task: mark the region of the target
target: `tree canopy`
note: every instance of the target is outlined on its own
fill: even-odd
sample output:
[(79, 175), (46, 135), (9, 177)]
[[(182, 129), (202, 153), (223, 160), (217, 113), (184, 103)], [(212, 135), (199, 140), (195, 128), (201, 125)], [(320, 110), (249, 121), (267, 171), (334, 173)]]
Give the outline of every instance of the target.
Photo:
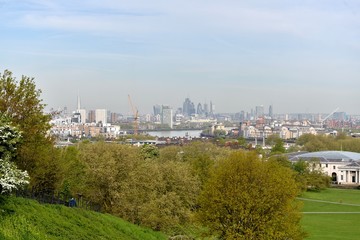
[(237, 152), (221, 161), (214, 167), (210, 178), (204, 188), (199, 201), (200, 207), (198, 216), (201, 222), (208, 226), (213, 231), (218, 234), (221, 239), (302, 239), (305, 235), (300, 226), (300, 222), (299, 207), (294, 200), (299, 193), (300, 189), (294, 178), (294, 172), (290, 169), (279, 164), (274, 161), (261, 161), (254, 153), (244, 152)]
[(50, 115), (44, 113), (45, 104), (42, 103), (42, 99), (40, 98), (41, 90), (36, 88), (36, 85), (33, 78), (31, 78), (24, 76), (18, 81), (12, 74), (12, 72), (5, 70), (3, 74), (0, 73), (0, 113), (6, 114), (11, 120), (14, 125), (17, 126), (22, 133), (23, 139), (22, 143), (19, 147), (17, 159), (15, 159), (20, 168), (28, 170), (31, 173), (36, 164), (36, 161), (43, 158), (36, 153), (42, 152), (37, 149), (42, 148), (46, 145), (51, 145), (51, 140), (46, 136), (47, 132), (50, 128), (49, 120), (51, 119)]
[(8, 193), (19, 187), (23, 186), (29, 183), (28, 180), (28, 175), (26, 171), (22, 171), (18, 169), (14, 162), (10, 161), (15, 155), (17, 147), (21, 139), (21, 135), (19, 131), (14, 127), (10, 125), (11, 123), (4, 115), (0, 115), (0, 194)]

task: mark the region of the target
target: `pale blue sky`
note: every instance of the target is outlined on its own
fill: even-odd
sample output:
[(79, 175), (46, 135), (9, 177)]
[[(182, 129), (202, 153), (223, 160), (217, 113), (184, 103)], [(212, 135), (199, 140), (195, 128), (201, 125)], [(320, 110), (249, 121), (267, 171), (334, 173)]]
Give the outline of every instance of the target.
[(181, 106), (185, 97), (190, 97), (195, 103), (213, 100), (218, 112), (229, 112), (248, 111), (256, 105), (273, 105), (275, 113), (310, 112), (330, 112), (337, 107), (349, 113), (360, 114), (360, 0), (249, 0), (245, 1), (233, 0), (162, 1), (134, 0), (130, 1), (112, 0), (95, 1), (91, 0), (0, 0), (0, 70), (9, 69), (18, 77), (24, 74), (35, 78), (38, 87), (42, 89), (44, 102), (54, 108), (66, 106), (71, 109), (75, 109), (78, 91), (81, 96), (83, 106), (88, 109), (103, 108), (125, 113), (130, 112), (126, 95), (130, 94), (141, 113), (151, 112), (153, 104), (170, 104), (175, 108)]

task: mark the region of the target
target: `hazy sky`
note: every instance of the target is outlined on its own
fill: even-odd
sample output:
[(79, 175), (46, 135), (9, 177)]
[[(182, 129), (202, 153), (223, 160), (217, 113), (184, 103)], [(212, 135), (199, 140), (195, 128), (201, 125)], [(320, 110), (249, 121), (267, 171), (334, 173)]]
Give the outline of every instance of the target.
[(249, 111), (257, 105), (264, 105), (265, 109), (272, 103), (275, 113), (302, 112), (306, 113), (329, 112), (338, 107), (347, 113), (360, 114), (360, 0), (354, 0), (162, 0), (133, 0), (129, 1), (113, 0), (0, 0), (0, 70), (9, 69), (19, 78), (23, 75), (34, 77), (38, 87), (42, 89), (44, 102), (54, 108), (66, 106), (70, 109), (76, 109), (77, 93), (81, 96), (82, 106), (87, 109), (103, 108), (129, 114), (128, 93), (141, 113), (150, 113), (154, 104), (169, 104), (175, 108), (180, 107), (187, 96), (196, 103), (213, 100), (217, 112), (228, 112)]

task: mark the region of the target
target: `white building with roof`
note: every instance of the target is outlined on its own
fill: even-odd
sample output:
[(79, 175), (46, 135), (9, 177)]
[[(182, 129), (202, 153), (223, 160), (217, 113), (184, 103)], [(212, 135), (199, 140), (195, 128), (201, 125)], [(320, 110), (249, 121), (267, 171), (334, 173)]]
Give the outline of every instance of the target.
[(351, 152), (345, 151), (321, 151), (319, 152), (315, 152), (301, 153), (292, 155), (289, 159), (294, 162), (302, 160), (307, 161), (314, 160), (319, 160), (319, 168), (325, 173), (332, 178), (332, 182), (339, 184), (360, 184), (360, 153)]

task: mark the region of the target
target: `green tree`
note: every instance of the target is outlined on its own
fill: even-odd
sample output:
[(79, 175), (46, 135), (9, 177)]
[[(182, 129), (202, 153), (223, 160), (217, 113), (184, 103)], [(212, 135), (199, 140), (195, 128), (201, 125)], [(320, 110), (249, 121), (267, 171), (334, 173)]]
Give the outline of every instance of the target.
[(202, 184), (206, 182), (209, 176), (209, 172), (211, 168), (216, 162), (225, 157), (229, 155), (231, 151), (228, 149), (216, 146), (215, 144), (198, 142), (194, 142), (194, 143), (187, 145), (183, 147), (182, 157), (183, 161), (188, 162), (192, 168), (194, 174), (199, 177)]
[(271, 150), (272, 155), (273, 154), (284, 153), (286, 152), (286, 149), (285, 149), (283, 140), (279, 138), (280, 139), (277, 139), (274, 145)]
[(19, 167), (29, 171), (31, 176), (36, 165), (40, 165), (37, 162), (41, 161), (44, 156), (42, 154), (44, 148), (52, 147), (52, 142), (47, 136), (47, 132), (50, 128), (49, 120), (52, 119), (50, 115), (43, 112), (45, 105), (40, 97), (41, 93), (41, 90), (37, 89), (33, 78), (23, 76), (18, 82), (9, 70), (5, 70), (3, 74), (0, 73), (0, 113), (4, 113), (8, 115), (15, 126), (17, 126), (22, 133), (23, 139), (22, 143), (19, 148), (17, 156), (15, 160)]
[(0, 159), (4, 159), (5, 157), (14, 158), (16, 154), (16, 151), (21, 140), (21, 133), (15, 127), (11, 126), (11, 122), (9, 118), (4, 115), (0, 113)]
[(246, 147), (247, 143), (245, 138), (243, 137), (239, 137), (238, 140), (238, 144), (243, 147)]
[(300, 193), (300, 189), (294, 179), (294, 173), (291, 169), (282, 166), (273, 161), (261, 161), (254, 153), (244, 152), (238, 152), (225, 159), (215, 166), (209, 180), (200, 196), (200, 208), (198, 214), (200, 221), (206, 225), (222, 239), (303, 239), (304, 235), (300, 225), (300, 219), (299, 206), (295, 201), (296, 196)]
[(0, 194), (7, 193), (11, 192), (11, 191), (27, 184), (29, 179), (26, 171), (22, 171), (18, 169), (15, 163), (10, 160), (15, 156), (17, 146), (21, 139), (21, 135), (19, 131), (14, 127), (10, 125), (12, 123), (2, 115), (0, 115)]
[[(100, 204), (104, 211), (121, 217), (133, 223), (151, 227), (152, 229), (173, 232), (178, 225), (182, 225), (188, 223), (191, 217), (191, 211), (195, 205), (200, 187), (199, 179), (192, 172), (191, 166), (188, 162), (180, 161), (174, 159), (164, 160), (157, 158), (144, 158), (140, 148), (132, 146), (116, 144), (110, 144), (103, 142), (94, 143), (80, 144), (79, 147), (78, 158), (80, 162), (79, 175), (84, 176), (77, 179), (82, 183), (78, 183), (78, 191), (93, 202)], [(69, 177), (68, 182), (71, 192), (74, 190), (72, 182)], [(76, 153), (69, 153), (71, 157)]]
[(324, 173), (323, 173), (319, 166), (320, 165), (319, 161), (314, 159), (315, 160), (308, 161), (300, 160), (292, 164), (292, 169), (293, 169), (297, 172), (296, 179), (298, 183), (299, 183), (303, 190), (319, 191), (328, 187), (329, 187), (331, 178)]
[(270, 135), (266, 140), (266, 142), (267, 144), (272, 146), (271, 150), (271, 154), (285, 153), (286, 149), (285, 149), (283, 140), (278, 136), (280, 135), (272, 134), (274, 135)]
[(145, 159), (151, 159), (158, 158), (160, 153), (159, 152), (159, 148), (154, 145), (146, 144), (140, 147), (140, 151), (144, 158)]

